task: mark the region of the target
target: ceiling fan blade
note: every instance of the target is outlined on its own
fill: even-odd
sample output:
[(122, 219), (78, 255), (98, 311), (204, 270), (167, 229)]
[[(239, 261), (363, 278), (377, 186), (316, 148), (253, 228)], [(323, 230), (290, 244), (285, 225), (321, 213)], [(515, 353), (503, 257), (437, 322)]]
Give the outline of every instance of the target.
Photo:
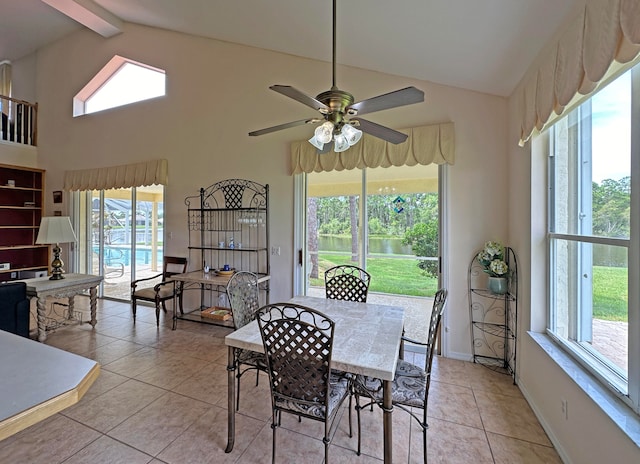
[(281, 130), (301, 125), (320, 122), (324, 119), (312, 118), (310, 119), (305, 119), (294, 121), (287, 123), (255, 131), (249, 132), (249, 136), (258, 136)]
[(323, 103), (312, 97), (307, 95), (291, 86), (281, 85), (273, 85), (268, 88), (289, 97), (297, 101), (318, 111), (323, 110), (329, 110), (329, 107)]
[(358, 124), (359, 129), (366, 133), (394, 144), (404, 143), (408, 137), (408, 135), (402, 133), (381, 125), (372, 122), (361, 118), (351, 118), (351, 121), (358, 121), (359, 125)]
[(411, 104), (424, 102), (424, 92), (414, 87), (408, 87), (406, 88), (354, 103), (346, 108), (347, 111), (354, 110), (360, 115)]

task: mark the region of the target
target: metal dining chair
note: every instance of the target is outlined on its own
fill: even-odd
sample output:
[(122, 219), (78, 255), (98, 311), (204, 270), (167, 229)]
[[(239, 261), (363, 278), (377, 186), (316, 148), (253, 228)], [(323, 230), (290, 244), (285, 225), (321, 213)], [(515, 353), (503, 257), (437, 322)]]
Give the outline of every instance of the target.
[(326, 298), (332, 299), (362, 302), (366, 302), (371, 275), (368, 272), (356, 266), (350, 265), (337, 265), (325, 271), (325, 286)]
[[(259, 309), (259, 296), (258, 279), (256, 274), (248, 271), (237, 271), (230, 279), (226, 287), (226, 291), (233, 318), (234, 328), (239, 329), (255, 319), (257, 310)], [(258, 385), (260, 371), (267, 373), (267, 364), (265, 354), (248, 350), (236, 349), (234, 352), (234, 365), (238, 368), (236, 376), (237, 380), (237, 385), (236, 410), (239, 410), (240, 402), (240, 384), (241, 376), (246, 372), (252, 370), (256, 370), (256, 386)]]
[[(136, 280), (131, 283), (131, 296), (133, 319), (135, 324), (138, 300), (150, 301), (155, 303), (156, 317), (157, 325), (159, 328), (159, 321), (160, 307), (166, 314), (166, 301), (177, 297), (179, 308), (181, 313), (183, 312), (182, 295), (182, 281), (178, 283), (166, 280), (173, 275), (185, 273), (187, 266), (187, 257), (178, 257), (164, 256), (163, 261), (163, 269), (162, 273), (146, 278)], [(152, 287), (139, 288), (139, 283), (160, 278), (163, 280)]]
[(329, 446), (339, 408), (349, 393), (349, 382), (346, 377), (332, 373), (331, 367), (334, 331), (335, 323), (325, 315), (311, 308), (291, 303), (279, 303), (265, 305), (258, 312), (257, 319), (267, 360), (272, 403), (272, 426), (273, 431), (272, 464), (276, 460), (276, 431), (281, 422), (281, 412), (324, 422), (325, 463), (329, 462)]
[[(425, 363), (422, 367), (399, 358), (392, 387), (392, 405), (409, 413), (418, 423), (422, 429), (424, 462), (427, 463), (427, 407), (433, 357), (435, 352), (436, 338), (439, 328), (447, 296), (447, 290), (441, 289), (436, 292), (430, 317), (427, 341), (423, 342), (413, 340), (403, 336), (403, 340), (408, 342), (426, 347)], [(358, 429), (358, 443), (357, 454), (360, 455), (361, 449), (361, 424), (360, 411), (371, 404), (382, 406), (383, 394), (382, 380), (359, 375), (353, 381), (353, 393), (356, 399), (356, 406)], [(370, 401), (366, 404), (360, 405), (360, 397), (367, 397)], [(422, 414), (413, 411), (413, 409), (421, 410)]]

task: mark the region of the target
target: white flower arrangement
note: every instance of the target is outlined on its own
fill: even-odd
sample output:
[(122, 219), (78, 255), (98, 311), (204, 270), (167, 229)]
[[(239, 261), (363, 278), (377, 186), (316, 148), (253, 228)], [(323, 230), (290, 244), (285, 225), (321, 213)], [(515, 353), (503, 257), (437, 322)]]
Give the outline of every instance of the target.
[(483, 271), (492, 277), (503, 277), (507, 278), (509, 275), (509, 269), (507, 264), (504, 260), (504, 247), (501, 243), (493, 241), (489, 241), (485, 243), (483, 250), (480, 251), (477, 256), (477, 261), (484, 267)]

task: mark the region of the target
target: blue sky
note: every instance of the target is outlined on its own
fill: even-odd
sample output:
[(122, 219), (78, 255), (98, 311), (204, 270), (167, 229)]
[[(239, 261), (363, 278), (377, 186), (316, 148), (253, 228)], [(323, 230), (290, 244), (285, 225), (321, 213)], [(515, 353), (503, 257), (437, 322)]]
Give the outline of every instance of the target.
[(628, 71), (596, 94), (592, 100), (592, 141), (593, 181), (600, 183), (603, 179), (612, 179), (617, 180), (630, 175), (631, 107), (631, 73)]

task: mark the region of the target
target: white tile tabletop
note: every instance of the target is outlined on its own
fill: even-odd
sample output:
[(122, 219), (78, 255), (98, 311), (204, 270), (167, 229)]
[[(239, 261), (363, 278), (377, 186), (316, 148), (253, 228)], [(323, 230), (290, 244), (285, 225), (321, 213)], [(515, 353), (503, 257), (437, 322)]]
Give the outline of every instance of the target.
[[(366, 303), (361, 303), (304, 296), (298, 296), (288, 301), (294, 303), (312, 308), (323, 313), (335, 322), (335, 328), (332, 367), (347, 372), (366, 375), (386, 380), (393, 380), (398, 356), (404, 320), (404, 309), (399, 307)], [(253, 321), (242, 328), (226, 336), (225, 342), (228, 346), (262, 352), (263, 346), (257, 322)]]

